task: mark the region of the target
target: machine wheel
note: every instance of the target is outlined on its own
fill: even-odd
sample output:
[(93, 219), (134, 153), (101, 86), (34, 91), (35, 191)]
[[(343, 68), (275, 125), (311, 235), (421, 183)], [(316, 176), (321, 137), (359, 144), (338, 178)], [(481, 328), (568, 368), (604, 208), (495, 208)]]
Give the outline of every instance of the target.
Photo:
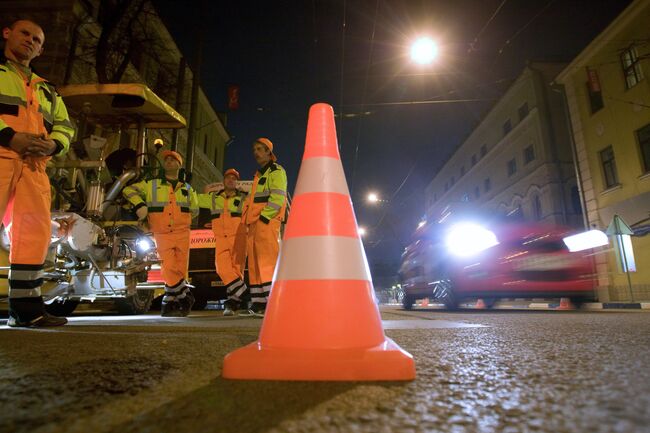
[(402, 305), (405, 310), (412, 310), (414, 304), (416, 299), (413, 295), (408, 295), (405, 293), (402, 298)]
[(45, 304), (45, 308), (46, 312), (55, 316), (63, 317), (68, 316), (72, 314), (79, 304), (79, 301), (68, 300), (60, 301), (57, 300), (49, 304)]
[(139, 290), (133, 295), (125, 298), (115, 299), (115, 305), (117, 310), (120, 314), (127, 315), (144, 314), (150, 309), (154, 294), (154, 290)]
[(444, 304), (448, 310), (457, 310), (458, 308), (459, 300), (456, 295), (453, 288), (453, 282), (449, 279), (442, 279), (435, 284), (434, 294), (435, 298)]

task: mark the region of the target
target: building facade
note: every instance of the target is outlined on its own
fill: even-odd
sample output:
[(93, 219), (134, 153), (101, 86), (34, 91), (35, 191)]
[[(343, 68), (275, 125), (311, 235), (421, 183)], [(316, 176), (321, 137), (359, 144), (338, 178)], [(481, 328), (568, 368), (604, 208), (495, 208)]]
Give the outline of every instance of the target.
[(650, 236), (644, 236), (650, 229), (650, 87), (647, 79), (650, 71), (650, 0), (636, 0), (578, 55), (556, 78), (564, 86), (577, 155), (583, 201), (587, 208), (586, 216), (589, 226), (604, 230), (610, 225), (615, 214), (621, 216), (632, 228), (635, 234), (632, 239), (637, 271), (631, 274), (630, 282), (620, 268), (613, 249), (597, 257), (599, 276), (599, 297), (603, 300), (630, 300), (630, 287), (636, 301), (650, 299)]
[[(45, 2), (36, 0), (5, 0), (0, 3), (0, 25), (5, 26), (19, 18), (33, 19), (44, 27), (46, 37), (44, 53), (34, 61), (34, 66), (38, 72), (56, 85), (98, 83), (99, 79), (96, 66), (101, 54), (102, 30), (114, 20), (116, 12), (116, 2), (101, 0), (53, 0)], [(138, 8), (126, 11), (116, 27), (114, 39), (109, 40), (109, 51), (105, 58), (114, 71), (121, 61), (120, 56), (128, 57), (124, 71), (117, 81), (124, 83), (131, 82), (144, 83), (190, 122), (192, 72), (185, 64), (182, 54), (149, 0), (139, 0), (131, 3)], [(225, 149), (231, 138), (223, 122), (202, 90), (200, 90), (197, 108), (197, 125), (187, 125), (195, 129), (194, 160), (192, 178), (192, 185), (200, 191), (205, 185), (222, 180), (223, 162)], [(154, 138), (162, 138), (168, 148), (173, 140), (171, 131), (149, 131), (149, 151), (154, 152), (153, 144)], [(183, 156), (187, 155), (187, 130), (180, 130), (176, 141), (178, 150)], [(89, 129), (88, 133), (105, 135), (105, 131)], [(130, 41), (124, 46), (119, 45), (124, 41)], [(136, 137), (129, 137), (134, 142)]]
[(582, 226), (583, 221), (562, 94), (549, 85), (563, 66), (558, 64), (535, 63), (528, 65), (500, 99), (439, 171), (426, 189), (426, 200), (427, 218), (432, 219), (438, 218), (447, 206), (460, 202), (468, 202), (478, 209), (517, 217), (521, 219), (577, 227)]

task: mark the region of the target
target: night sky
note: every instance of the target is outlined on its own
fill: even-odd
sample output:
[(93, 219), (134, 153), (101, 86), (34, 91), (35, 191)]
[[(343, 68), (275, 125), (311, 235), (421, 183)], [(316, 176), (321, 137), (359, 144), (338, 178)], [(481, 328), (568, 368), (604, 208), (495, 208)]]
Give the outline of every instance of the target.
[[(440, 168), (529, 61), (569, 61), (631, 2), (627, 0), (433, 0), (425, 1), (351, 0), (253, 1), (214, 2), (200, 13), (200, 1), (152, 0), (183, 53), (190, 59), (194, 54), (197, 27), (203, 27), (205, 35), (201, 84), (217, 111), (226, 111), (226, 87), (232, 83), (240, 85), (240, 110), (228, 114), (228, 129), (235, 139), (226, 152), (225, 167), (236, 167), (244, 178), (251, 178), (257, 167), (250, 152), (253, 139), (265, 135), (273, 141), (279, 161), (287, 170), (290, 193), (294, 188), (304, 145), (308, 109), (315, 102), (331, 103), (338, 115), (337, 130), (343, 163), (360, 225), (370, 228), (365, 244), (371, 266), (389, 262), (388, 271), (395, 270), (403, 247), (424, 212), (424, 189)], [(441, 58), (429, 67), (415, 66), (408, 57), (409, 42), (423, 33), (435, 38), (441, 47)], [(461, 99), (473, 101), (460, 103), (386, 105), (385, 103)], [(372, 206), (363, 200), (371, 189), (390, 202)]]

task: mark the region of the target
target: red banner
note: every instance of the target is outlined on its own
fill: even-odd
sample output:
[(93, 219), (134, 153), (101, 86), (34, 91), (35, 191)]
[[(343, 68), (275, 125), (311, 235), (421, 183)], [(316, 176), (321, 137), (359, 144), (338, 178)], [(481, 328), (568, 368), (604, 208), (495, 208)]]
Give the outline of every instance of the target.
[(601, 91), (601, 89), (598, 74), (596, 70), (587, 68), (589, 88), (592, 93), (596, 93)]
[(234, 85), (234, 84), (228, 86), (228, 108), (229, 110), (234, 111), (238, 109), (239, 107), (239, 85)]

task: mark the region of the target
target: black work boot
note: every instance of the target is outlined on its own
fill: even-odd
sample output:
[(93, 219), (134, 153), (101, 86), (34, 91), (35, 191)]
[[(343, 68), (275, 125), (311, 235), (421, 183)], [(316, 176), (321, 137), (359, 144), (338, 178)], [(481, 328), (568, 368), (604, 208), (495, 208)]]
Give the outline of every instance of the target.
[(256, 317), (260, 317), (263, 318), (265, 314), (266, 307), (266, 303), (261, 303), (253, 302), (251, 306), (252, 315)]
[(66, 318), (58, 317), (51, 315), (45, 311), (42, 297), (34, 297), (30, 298), (9, 298), (9, 318), (6, 324), (11, 327), (29, 327), (33, 328), (46, 327), (51, 327), (64, 325), (68, 322)]
[(163, 302), (161, 306), (161, 317), (183, 317), (184, 315), (182, 312), (180, 302), (175, 300), (168, 302)]
[(187, 316), (190, 312), (193, 305), (195, 301), (195, 298), (190, 289), (186, 287), (185, 296), (177, 301), (180, 303), (180, 308), (182, 316)]
[(43, 315), (29, 321), (21, 321), (11, 314), (6, 324), (11, 327), (39, 328), (42, 327), (52, 327), (65, 325), (68, 321), (66, 318), (62, 317), (53, 316), (48, 313), (44, 313)]

